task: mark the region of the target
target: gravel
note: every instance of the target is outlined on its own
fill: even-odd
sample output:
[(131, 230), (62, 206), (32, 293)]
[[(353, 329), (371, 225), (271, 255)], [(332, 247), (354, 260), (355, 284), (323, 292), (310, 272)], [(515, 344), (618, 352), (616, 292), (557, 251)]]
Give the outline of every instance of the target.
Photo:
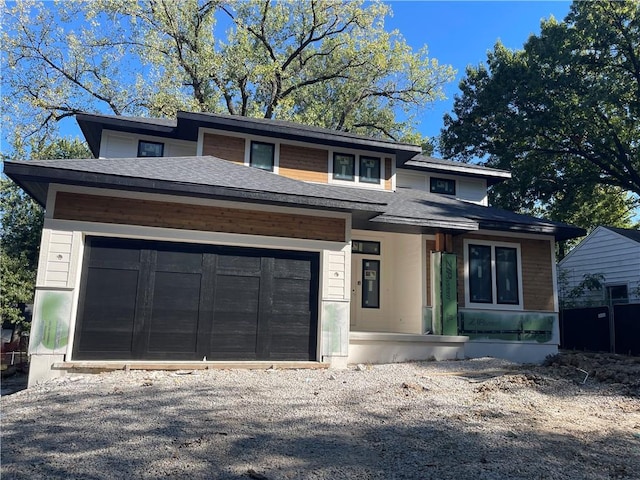
[(609, 383), (590, 377), (583, 383), (588, 365), (575, 366), (563, 360), (545, 366), (523, 366), (489, 358), (460, 361), (395, 364), (336, 370), (207, 370), (171, 372), (132, 371), (65, 377), (2, 398), (2, 479), (145, 479), (166, 478), (221, 479), (640, 479), (640, 393), (633, 384)]

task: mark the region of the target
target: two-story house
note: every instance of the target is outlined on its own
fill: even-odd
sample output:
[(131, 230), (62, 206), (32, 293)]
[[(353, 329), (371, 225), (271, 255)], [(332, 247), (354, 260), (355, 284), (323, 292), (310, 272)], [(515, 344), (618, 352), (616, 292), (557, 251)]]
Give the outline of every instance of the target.
[(510, 178), (509, 172), (421, 156), (420, 147), (280, 121), (179, 111), (175, 120), (80, 114), (76, 118), (96, 159), (5, 162), (5, 173), (46, 208), (31, 338), (31, 383), (78, 367), (159, 366), (217, 362), (254, 362), (268, 366), (278, 362), (323, 362), (339, 368), (351, 363), (494, 356), (533, 362), (557, 351), (558, 329), (554, 242), (584, 234), (580, 229), (487, 206), (487, 187)]

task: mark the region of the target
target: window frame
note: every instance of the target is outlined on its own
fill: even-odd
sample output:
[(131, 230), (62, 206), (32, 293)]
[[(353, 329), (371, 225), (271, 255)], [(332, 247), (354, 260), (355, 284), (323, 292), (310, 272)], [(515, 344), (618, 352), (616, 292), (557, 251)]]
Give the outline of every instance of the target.
[[(439, 177), (429, 176), (429, 192), (431, 193), (447, 195), (454, 196), (457, 194), (457, 187), (455, 179)], [(441, 190), (437, 189), (437, 182), (451, 182), (453, 185), (453, 191), (451, 192)]]
[[(356, 155), (351, 153), (333, 152), (332, 159), (333, 157), (332, 166), (332, 178), (337, 181), (344, 182), (355, 183), (358, 176), (358, 171), (356, 159)], [(345, 157), (350, 157), (352, 164), (352, 171), (351, 178), (346, 178), (337, 176), (336, 169), (336, 163), (338, 156)]]
[[(521, 245), (517, 243), (471, 239), (464, 239), (463, 243), (464, 271), (464, 295), (466, 308), (500, 310), (524, 310), (523, 283)], [(492, 298), (491, 302), (475, 302), (471, 300), (470, 258), (470, 245), (485, 246), (490, 247), (491, 296)], [(498, 288), (496, 248), (514, 249), (516, 253), (516, 274), (518, 303), (498, 303)]]
[[(137, 158), (158, 158), (164, 156), (164, 151), (165, 143), (161, 142), (139, 139), (138, 141)], [(160, 146), (160, 155), (141, 155), (142, 149), (142, 145), (144, 144), (152, 145), (156, 146)]]
[[(379, 185), (381, 180), (382, 164), (382, 157), (377, 157), (365, 155), (360, 155), (358, 161), (359, 170), (358, 174), (359, 182), (369, 184), (375, 185)], [(373, 180), (366, 180), (362, 173), (363, 169), (363, 161), (369, 161), (373, 160), (377, 161), (377, 179)]]
[[(251, 139), (249, 143), (249, 166), (265, 171), (274, 172), (276, 165), (276, 144), (264, 141)], [(253, 148), (254, 144), (257, 145), (267, 145), (272, 148), (271, 155), (271, 164), (270, 168), (265, 168), (258, 166), (254, 165), (253, 154), (254, 153)]]

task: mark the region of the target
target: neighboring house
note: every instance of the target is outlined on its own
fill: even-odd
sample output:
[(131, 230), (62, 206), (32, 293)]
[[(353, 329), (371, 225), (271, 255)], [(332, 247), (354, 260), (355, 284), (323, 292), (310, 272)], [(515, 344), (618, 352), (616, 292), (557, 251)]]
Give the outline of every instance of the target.
[(509, 172), (421, 156), (421, 147), (285, 122), (234, 116), (179, 112), (176, 121), (84, 114), (76, 118), (96, 159), (5, 162), (5, 173), (46, 208), (37, 282), (31, 342), (31, 383), (56, 375), (81, 364), (94, 366), (205, 361), (311, 361), (343, 367), (350, 363), (495, 356), (535, 362), (558, 350), (558, 304), (554, 252), (555, 241), (583, 235), (584, 230), (487, 206), (487, 187), (510, 178)]
[[(559, 270), (561, 287), (560, 293), (565, 303), (572, 302), (579, 306), (590, 305), (603, 305), (640, 302), (640, 231), (638, 230), (599, 226), (586, 237), (559, 262)], [(570, 295), (571, 291), (580, 290), (580, 285), (590, 278), (595, 278), (602, 288), (582, 288), (583, 295)]]

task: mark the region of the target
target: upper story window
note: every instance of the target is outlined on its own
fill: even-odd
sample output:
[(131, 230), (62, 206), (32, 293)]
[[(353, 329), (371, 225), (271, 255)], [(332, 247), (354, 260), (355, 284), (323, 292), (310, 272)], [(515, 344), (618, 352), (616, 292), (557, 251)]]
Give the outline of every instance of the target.
[(138, 148), (137, 157), (162, 157), (164, 152), (164, 143), (141, 140), (138, 143)]
[(338, 153), (334, 153), (333, 164), (333, 178), (339, 180), (354, 181), (355, 177), (355, 155)]
[(275, 144), (270, 143), (251, 141), (250, 152), (250, 166), (269, 171), (274, 171), (275, 149)]
[(430, 193), (438, 193), (452, 195), (456, 195), (456, 187), (455, 180), (450, 179), (446, 179), (434, 177), (430, 177)]
[(332, 178), (337, 181), (347, 181), (362, 184), (381, 185), (382, 169), (382, 160), (378, 157), (346, 153), (334, 152), (332, 166)]
[(380, 184), (381, 159), (374, 157), (360, 156), (360, 181), (367, 183)]
[(465, 250), (468, 293), (468, 301), (469, 305), (483, 304), (488, 307), (501, 308), (518, 308), (522, 306), (522, 293), (521, 288), (522, 284), (519, 245), (493, 244), (471, 240), (465, 243), (467, 251)]

